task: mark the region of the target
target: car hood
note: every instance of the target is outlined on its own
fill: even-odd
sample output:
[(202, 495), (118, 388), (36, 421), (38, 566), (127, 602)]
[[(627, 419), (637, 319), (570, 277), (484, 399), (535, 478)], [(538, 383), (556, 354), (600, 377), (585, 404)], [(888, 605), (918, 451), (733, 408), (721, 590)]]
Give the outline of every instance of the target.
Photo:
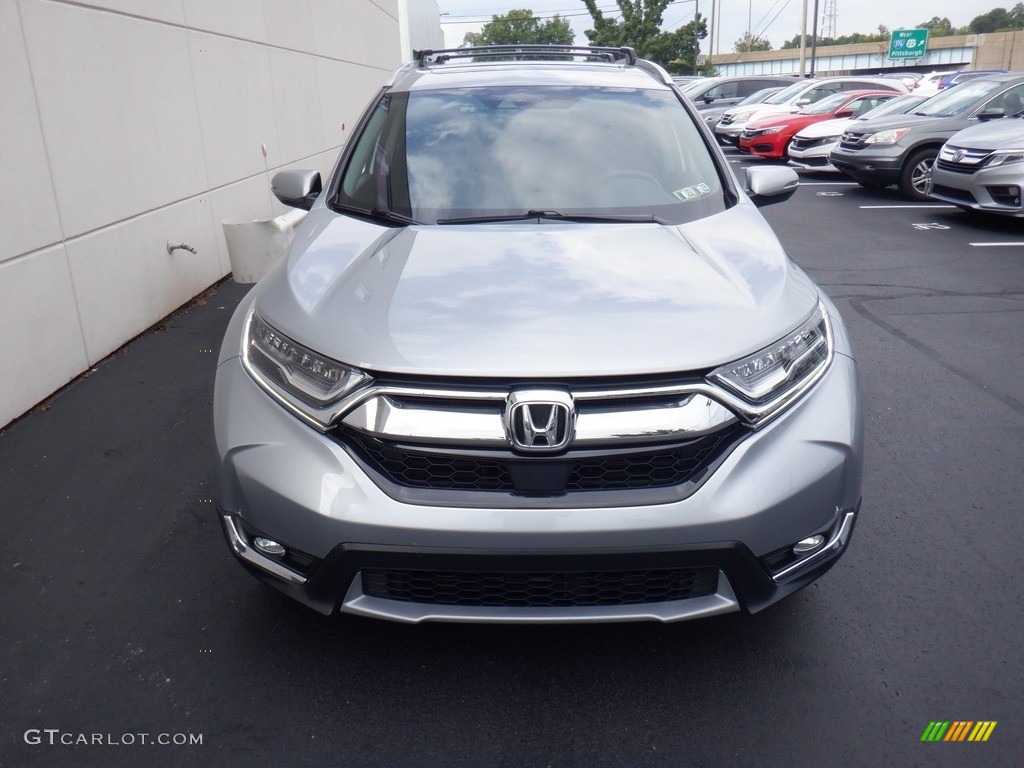
[(831, 136), (839, 136), (849, 127), (857, 122), (854, 118), (842, 118), (840, 119), (833, 119), (811, 124), (803, 128), (798, 132), (797, 136), (803, 138), (814, 139)]
[(875, 133), (887, 130), (909, 127), (917, 131), (955, 132), (969, 124), (969, 119), (965, 116), (932, 117), (923, 115), (911, 114), (901, 114), (882, 117), (864, 121), (859, 121), (848, 129), (862, 134)]
[(707, 369), (744, 356), (778, 340), (808, 317), (819, 296), (811, 282), (789, 259), (757, 209), (745, 202), (697, 222), (678, 226), (544, 222), (387, 228), (315, 207), (300, 228), (289, 254), (256, 286), (255, 307), (264, 319), (292, 338), (332, 358), (371, 371), (459, 377), (565, 377), (649, 374)]
[(770, 105), (751, 105), (740, 108), (734, 108), (726, 111), (726, 115), (741, 113), (745, 113), (749, 112), (748, 120), (752, 121), (774, 115), (787, 115), (795, 113), (799, 108), (790, 104)]
[(948, 140), (949, 144), (957, 147), (989, 150), (1006, 149), (1012, 149), (1024, 147), (1024, 118), (1002, 118), (972, 126), (956, 133)]
[(802, 115), (798, 113), (792, 114), (776, 114), (764, 116), (765, 115), (758, 116), (748, 124), (748, 128), (753, 129), (761, 129), (780, 125), (789, 128), (800, 128), (810, 124), (818, 123), (823, 119), (819, 116), (809, 115)]

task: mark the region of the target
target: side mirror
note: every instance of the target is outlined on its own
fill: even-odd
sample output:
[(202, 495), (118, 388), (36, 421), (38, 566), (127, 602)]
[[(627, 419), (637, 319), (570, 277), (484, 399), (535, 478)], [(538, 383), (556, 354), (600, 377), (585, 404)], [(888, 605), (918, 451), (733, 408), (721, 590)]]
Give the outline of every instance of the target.
[(712, 103), (715, 99), (714, 95), (706, 94), (702, 97), (703, 102), (707, 104), (708, 104)]
[(1000, 118), (1004, 116), (1003, 109), (994, 107), (988, 107), (979, 112), (976, 116), (979, 120), (983, 121)]
[(834, 115), (834, 118), (849, 118), (854, 117), (854, 110), (848, 108), (837, 111)]
[(760, 207), (789, 200), (799, 187), (799, 177), (792, 168), (782, 167), (755, 167), (746, 169), (744, 181), (744, 190), (756, 206)]
[(794, 106), (802, 108), (812, 103), (809, 98), (801, 98), (795, 102)]
[(322, 190), (322, 184), (320, 175), (317, 171), (305, 170), (288, 170), (277, 172), (271, 181), (271, 191), (278, 200), (286, 205), (305, 210), (309, 210)]

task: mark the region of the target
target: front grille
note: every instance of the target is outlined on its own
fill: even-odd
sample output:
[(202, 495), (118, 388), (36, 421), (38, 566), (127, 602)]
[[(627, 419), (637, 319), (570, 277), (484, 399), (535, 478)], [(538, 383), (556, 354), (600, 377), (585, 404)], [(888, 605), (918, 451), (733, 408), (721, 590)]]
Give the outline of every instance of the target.
[(852, 150), (857, 150), (862, 148), (865, 146), (864, 141), (867, 135), (867, 134), (848, 132), (843, 134), (840, 140), (840, 146), (845, 149)]
[(790, 146), (791, 150), (803, 151), (818, 146), (835, 143), (837, 140), (835, 136), (830, 137), (816, 138), (801, 138), (797, 137), (791, 140)]
[(607, 572), (482, 572), (369, 569), (362, 571), (363, 593), (372, 597), (423, 604), (480, 607), (556, 607), (621, 606), (657, 603), (711, 595), (717, 591), (718, 570), (715, 566), (685, 568)]
[(975, 173), (978, 169), (978, 165), (968, 165), (947, 161), (940, 158), (936, 160), (935, 166), (943, 170), (968, 175)]
[(507, 451), (461, 451), (442, 446), (428, 447), (389, 442), (347, 429), (339, 430), (335, 437), (351, 448), (373, 470), (395, 485), (411, 488), (451, 491), (488, 491), (533, 495), (558, 495), (574, 492), (665, 488), (695, 481), (746, 431), (738, 424), (711, 434), (669, 446), (572, 452), (555, 457), (522, 457)]

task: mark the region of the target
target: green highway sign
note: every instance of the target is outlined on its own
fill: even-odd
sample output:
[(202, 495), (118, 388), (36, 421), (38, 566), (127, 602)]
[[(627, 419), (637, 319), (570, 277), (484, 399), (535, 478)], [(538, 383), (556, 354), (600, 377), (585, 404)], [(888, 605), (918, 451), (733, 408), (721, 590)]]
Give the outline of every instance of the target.
[(928, 30), (923, 28), (896, 30), (892, 31), (891, 35), (888, 58), (898, 60), (921, 58), (925, 55), (928, 37)]

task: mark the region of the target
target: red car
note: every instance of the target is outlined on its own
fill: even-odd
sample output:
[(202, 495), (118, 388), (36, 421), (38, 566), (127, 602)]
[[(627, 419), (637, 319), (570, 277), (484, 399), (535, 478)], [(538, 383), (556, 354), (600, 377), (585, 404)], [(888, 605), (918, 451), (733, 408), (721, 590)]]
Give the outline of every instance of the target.
[(886, 101), (901, 94), (893, 91), (858, 90), (832, 94), (794, 114), (770, 115), (750, 122), (740, 136), (738, 146), (741, 151), (764, 158), (785, 159), (790, 141), (797, 132), (811, 124), (831, 119), (856, 117)]

